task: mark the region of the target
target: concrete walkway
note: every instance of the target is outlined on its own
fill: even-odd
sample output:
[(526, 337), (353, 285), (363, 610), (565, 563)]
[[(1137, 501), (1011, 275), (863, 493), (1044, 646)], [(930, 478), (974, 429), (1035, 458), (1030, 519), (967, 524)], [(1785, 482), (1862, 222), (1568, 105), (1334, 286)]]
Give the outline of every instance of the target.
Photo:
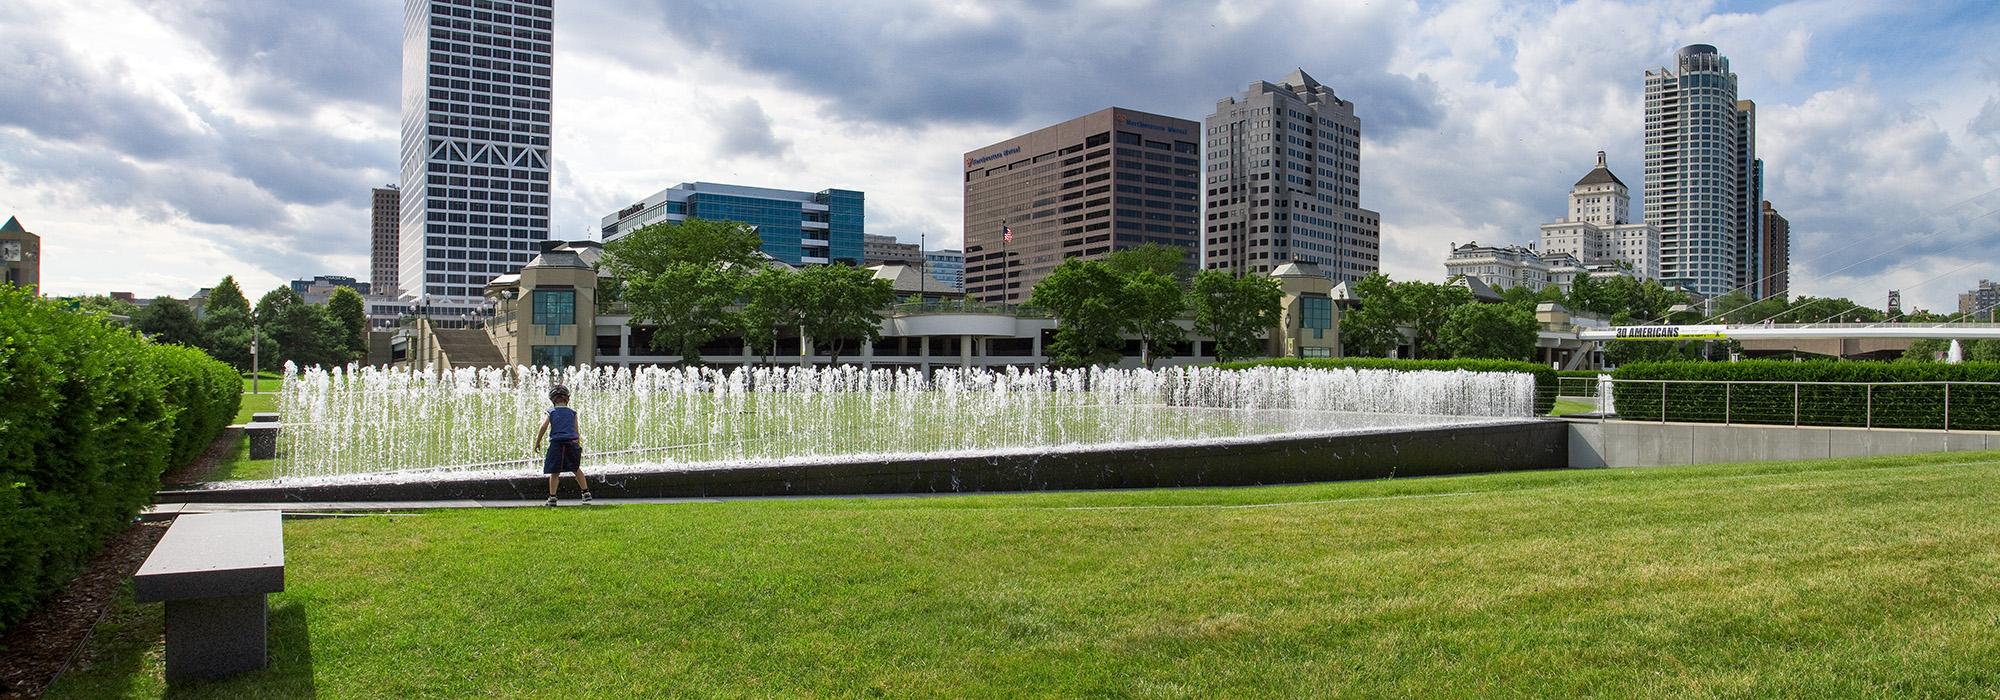
[[(139, 516), (141, 520), (163, 520), (186, 514), (278, 510), (289, 516), (331, 516), (357, 514), (397, 513), (438, 509), (544, 507), (543, 500), (442, 500), (420, 501), (255, 503), (165, 503), (148, 506)], [(590, 506), (681, 504), (690, 503), (721, 503), (731, 499), (709, 498), (647, 498), (613, 499), (599, 498)], [(585, 507), (575, 496), (566, 496), (560, 502), (562, 508)]]

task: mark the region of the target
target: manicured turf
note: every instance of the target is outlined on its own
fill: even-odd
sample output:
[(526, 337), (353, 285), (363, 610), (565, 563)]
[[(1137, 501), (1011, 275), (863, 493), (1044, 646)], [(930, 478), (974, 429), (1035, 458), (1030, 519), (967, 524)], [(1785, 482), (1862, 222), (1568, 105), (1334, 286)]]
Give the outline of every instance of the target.
[[(176, 695), (373, 697), (896, 696), (1492, 697), (1887, 696), (1992, 697), (2000, 688), (2000, 452), (1686, 468), (1554, 471), (1262, 488), (460, 511), (287, 523), (287, 591), (272, 598), (273, 668), (231, 680), (173, 688)], [(50, 697), (161, 696), (159, 607), (123, 605)]]
[(273, 412), (277, 410), (277, 400), (276, 387), (268, 383), (265, 388), (267, 393), (250, 393), (246, 390), (242, 397), (240, 409), (232, 423), (236, 424), (244, 424), (250, 421), (253, 413), (260, 412)]
[(1557, 399), (1549, 415), (1559, 416), (1597, 411), (1597, 407), (1593, 402), (1567, 399)]

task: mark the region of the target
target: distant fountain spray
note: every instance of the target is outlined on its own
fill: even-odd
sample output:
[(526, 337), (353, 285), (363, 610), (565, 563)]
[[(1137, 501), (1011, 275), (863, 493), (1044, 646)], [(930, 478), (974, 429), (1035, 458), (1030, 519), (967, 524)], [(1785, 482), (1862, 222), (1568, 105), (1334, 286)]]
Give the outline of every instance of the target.
[(863, 369), (858, 367), (473, 369), (425, 372), (365, 368), (297, 370), (288, 366), (279, 402), (284, 424), (280, 445), (281, 478), (430, 470), (523, 470), (539, 462), (528, 452), (554, 383), (569, 386), (591, 464), (655, 465), (671, 469), (809, 458), (858, 458), (1179, 443), (1445, 425), (1531, 417), (1535, 387), (1531, 374), (1280, 368), (1225, 370), (1215, 368), (974, 370)]

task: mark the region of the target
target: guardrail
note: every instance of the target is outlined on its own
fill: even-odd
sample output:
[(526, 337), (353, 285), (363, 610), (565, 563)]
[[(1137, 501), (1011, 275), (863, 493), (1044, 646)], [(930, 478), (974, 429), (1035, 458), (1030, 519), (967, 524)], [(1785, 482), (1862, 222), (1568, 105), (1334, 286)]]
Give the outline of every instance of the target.
[(2000, 382), (1799, 382), (1736, 380), (1656, 380), (1562, 377), (1555, 390), (1559, 397), (1593, 402), (1597, 410), (1588, 418), (1600, 421), (1613, 417), (1622, 420), (1764, 425), (1957, 430), (2000, 430)]

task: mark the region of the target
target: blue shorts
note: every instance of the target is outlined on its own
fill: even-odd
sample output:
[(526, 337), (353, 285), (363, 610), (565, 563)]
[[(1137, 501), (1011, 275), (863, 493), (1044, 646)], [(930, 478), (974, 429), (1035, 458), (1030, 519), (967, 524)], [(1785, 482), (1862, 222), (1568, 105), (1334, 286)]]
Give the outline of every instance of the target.
[(552, 475), (567, 472), (577, 472), (580, 467), (582, 449), (578, 440), (554, 440), (548, 446), (544, 464), (544, 473)]

